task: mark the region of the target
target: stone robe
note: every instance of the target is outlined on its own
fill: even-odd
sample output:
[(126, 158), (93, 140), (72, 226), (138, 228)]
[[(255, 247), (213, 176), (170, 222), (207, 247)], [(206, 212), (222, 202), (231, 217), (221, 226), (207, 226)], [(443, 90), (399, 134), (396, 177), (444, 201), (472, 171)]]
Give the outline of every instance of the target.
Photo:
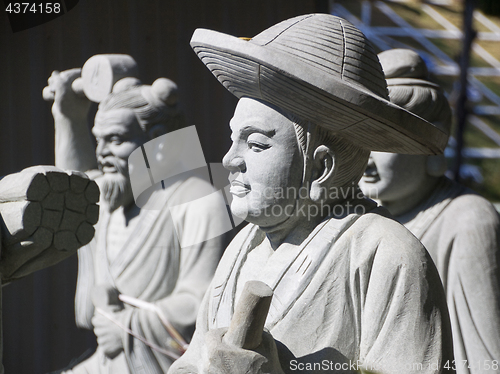
[(443, 177), (432, 194), (414, 210), (413, 215), (404, 225), (421, 240), (435, 262), (444, 285), (451, 320), (457, 373), (463, 374), (488, 372), (489, 365), (491, 372), (500, 372), (500, 366), (493, 367), (495, 359), (498, 366), (500, 359), (500, 222), (499, 215), (488, 201), (462, 186)]
[[(453, 359), (448, 313), (439, 276), (428, 254), (418, 240), (401, 225), (385, 216), (385, 208), (375, 208), (367, 202), (356, 202), (355, 207), (365, 204), (368, 214), (349, 214), (343, 217), (326, 219), (298, 246), (283, 243), (269, 258), (266, 265), (254, 267), (253, 279), (264, 281), (275, 291), (265, 326), (277, 342), (281, 367), (285, 373), (304, 372), (350, 373), (360, 369), (387, 374), (394, 373), (440, 373), (445, 362)], [(241, 285), (249, 276), (240, 277), (249, 261), (253, 259), (252, 253), (267, 242), (265, 234), (255, 225), (250, 224), (238, 234), (226, 250), (203, 302), (192, 343), (186, 353), (171, 367), (169, 374), (202, 373), (199, 362), (203, 362), (204, 336), (210, 330), (229, 326), (234, 308), (242, 289)], [(239, 373), (237, 364), (228, 372)]]
[[(110, 215), (107, 209), (102, 209), (94, 240), (79, 251), (79, 272), (75, 305), (77, 326), (92, 329), (91, 319), (95, 312), (90, 296), (91, 289), (95, 284), (114, 288), (123, 294), (156, 304), (176, 329), (188, 340), (192, 333), (200, 303), (213, 275), (222, 253), (221, 237), (203, 242), (203, 238), (214, 238), (214, 233), (221, 233), (221, 222), (228, 219), (227, 211), (221, 212), (219, 206), (187, 207), (182, 211), (183, 228), (182, 235), (188, 236), (190, 241), (199, 243), (181, 249), (167, 204), (179, 201), (191, 201), (200, 191), (207, 189), (206, 182), (199, 178), (192, 177), (184, 181), (178, 181), (164, 189), (155, 192), (155, 201), (163, 201), (163, 209), (151, 210), (141, 209), (133, 228), (123, 247), (111, 262), (106, 244)], [(94, 355), (68, 372), (76, 374), (83, 373), (95, 374), (104, 373), (118, 374), (137, 373), (153, 374), (166, 372), (172, 361), (169, 357), (152, 349), (123, 330), (122, 335), (124, 351), (113, 359), (108, 359), (99, 348)], [(126, 327), (155, 345), (175, 351), (173, 341), (160, 321), (156, 313), (125, 305), (124, 319), (120, 320)]]

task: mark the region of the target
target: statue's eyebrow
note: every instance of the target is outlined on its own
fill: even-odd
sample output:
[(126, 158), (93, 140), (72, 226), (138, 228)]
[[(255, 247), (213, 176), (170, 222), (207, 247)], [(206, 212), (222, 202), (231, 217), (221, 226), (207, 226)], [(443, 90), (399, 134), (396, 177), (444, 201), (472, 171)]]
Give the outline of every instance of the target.
[(97, 128), (95, 125), (91, 130), (92, 134), (97, 137), (104, 134), (104, 136), (108, 137), (118, 135), (118, 136), (122, 136), (127, 135), (128, 131), (118, 122), (114, 123), (110, 123), (104, 128)]
[(245, 125), (241, 130), (241, 134), (245, 136), (247, 136), (252, 133), (256, 133), (254, 132), (260, 133), (268, 137), (272, 137), (276, 134), (276, 130), (274, 129), (266, 130), (260, 127), (258, 127), (251, 125)]

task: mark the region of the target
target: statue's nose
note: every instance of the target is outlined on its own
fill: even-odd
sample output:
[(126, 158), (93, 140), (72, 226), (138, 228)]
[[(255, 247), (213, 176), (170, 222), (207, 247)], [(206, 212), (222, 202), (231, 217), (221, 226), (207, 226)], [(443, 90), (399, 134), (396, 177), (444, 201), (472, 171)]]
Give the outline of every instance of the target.
[(111, 155), (111, 153), (108, 142), (102, 140), (98, 142), (96, 149), (96, 155), (99, 157), (104, 157), (110, 155)]
[(240, 156), (236, 154), (235, 146), (233, 145), (229, 151), (226, 154), (223, 159), (223, 165), (224, 167), (232, 172), (245, 172), (246, 168), (246, 165), (244, 159)]

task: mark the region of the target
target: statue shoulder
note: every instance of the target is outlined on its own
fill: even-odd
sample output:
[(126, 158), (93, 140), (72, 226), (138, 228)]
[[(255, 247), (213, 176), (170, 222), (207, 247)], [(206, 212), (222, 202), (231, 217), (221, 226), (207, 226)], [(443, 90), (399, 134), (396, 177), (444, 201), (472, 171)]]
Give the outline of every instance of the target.
[(353, 237), (355, 241), (355, 248), (362, 248), (362, 250), (355, 249), (358, 253), (364, 252), (364, 257), (383, 258), (388, 265), (393, 264), (397, 266), (407, 263), (419, 263), (428, 261), (428, 256), (424, 247), (421, 243), (408, 229), (391, 217), (385, 215), (385, 209), (380, 212), (375, 211), (362, 215), (350, 229), (355, 231)]

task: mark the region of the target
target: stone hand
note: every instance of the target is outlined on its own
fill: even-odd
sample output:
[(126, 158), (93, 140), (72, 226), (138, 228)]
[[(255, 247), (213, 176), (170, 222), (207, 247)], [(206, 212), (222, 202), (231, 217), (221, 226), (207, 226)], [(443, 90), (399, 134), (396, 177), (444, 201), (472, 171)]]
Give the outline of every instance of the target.
[(281, 368), (275, 342), (271, 334), (263, 331), (261, 344), (253, 350), (244, 349), (228, 343), (223, 338), (228, 329), (222, 328), (209, 331), (205, 336), (204, 352), (201, 357), (207, 358), (201, 362), (198, 373), (221, 374), (258, 374), (265, 373), (280, 374), (285, 372)]
[[(116, 357), (123, 349), (123, 345), (121, 336), (123, 331), (117, 324), (99, 312), (98, 310), (92, 319), (92, 323), (94, 327), (94, 332), (97, 338), (98, 346), (104, 353), (108, 357), (112, 359)], [(122, 312), (116, 311), (106, 310), (107, 314), (113, 317), (114, 320), (121, 322)]]
[(91, 102), (87, 99), (81, 90), (77, 90), (75, 91), (73, 82), (80, 77), (81, 71), (80, 67), (61, 72), (57, 71), (53, 71), (52, 75), (48, 78), (48, 86), (44, 90), (44, 98), (48, 98), (53, 94), (53, 100), (52, 113), (55, 118), (61, 116), (69, 118), (74, 120), (85, 121), (90, 107)]
[(264, 330), (264, 325), (269, 309), (273, 293), (272, 289), (265, 283), (258, 281), (250, 281), (245, 283), (239, 302), (236, 306), (230, 326), (226, 329), (218, 329), (207, 332), (203, 348), (206, 353), (201, 356), (207, 359), (200, 361), (201, 367), (199, 372), (204, 373), (250, 374), (265, 373), (272, 373), (276, 374), (283, 373), (279, 361), (276, 345), (272, 335)]
[(89, 243), (95, 234), (93, 226), (98, 220), (99, 208), (96, 204), (99, 199), (99, 191), (96, 183), (80, 172), (66, 172), (51, 166), (39, 166), (26, 169), (18, 173), (5, 176), (0, 182), (0, 201), (2, 256), (0, 267), (3, 283), (23, 277), (35, 271), (52, 265), (75, 253), (82, 246)]

